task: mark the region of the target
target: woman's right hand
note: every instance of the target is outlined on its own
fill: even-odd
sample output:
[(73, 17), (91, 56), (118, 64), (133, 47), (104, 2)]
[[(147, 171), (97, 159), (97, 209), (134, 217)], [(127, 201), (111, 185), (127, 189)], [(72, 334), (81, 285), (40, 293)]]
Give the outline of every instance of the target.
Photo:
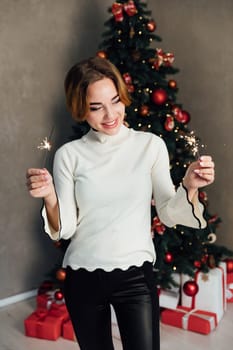
[(53, 183), (53, 179), (51, 175), (48, 171), (47, 169), (33, 168), (29, 168), (26, 173), (26, 177), (27, 181), (26, 184), (30, 195), (35, 198), (42, 198), (47, 199), (54, 196), (55, 191)]

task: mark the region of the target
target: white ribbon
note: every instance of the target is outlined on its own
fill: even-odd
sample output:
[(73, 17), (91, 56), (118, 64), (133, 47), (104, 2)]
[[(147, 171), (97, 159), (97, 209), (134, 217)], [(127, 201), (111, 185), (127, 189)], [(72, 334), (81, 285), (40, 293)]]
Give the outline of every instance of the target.
[(180, 309), (176, 309), (176, 311), (178, 311), (184, 313), (184, 315), (182, 319), (182, 327), (184, 330), (188, 330), (189, 320), (189, 318), (193, 313), (196, 317), (209, 321), (211, 331), (216, 327), (215, 320), (215, 318), (214, 317), (209, 315), (199, 314), (197, 309), (193, 309), (189, 311), (184, 310)]

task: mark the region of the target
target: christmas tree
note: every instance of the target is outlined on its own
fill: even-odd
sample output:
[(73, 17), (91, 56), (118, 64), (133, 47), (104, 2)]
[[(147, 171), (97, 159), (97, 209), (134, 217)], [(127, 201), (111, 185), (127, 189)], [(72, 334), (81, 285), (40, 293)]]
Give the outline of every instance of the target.
[[(177, 97), (178, 91), (177, 83), (173, 76), (180, 71), (174, 67), (174, 54), (170, 52), (164, 52), (158, 45), (162, 38), (156, 34), (156, 23), (144, 2), (139, 0), (131, 1), (120, 0), (113, 3), (110, 9), (110, 19), (106, 21), (105, 25), (107, 29), (103, 34), (103, 41), (100, 45), (100, 49), (96, 55), (108, 59), (117, 66), (123, 77), (132, 98), (132, 104), (127, 108), (125, 123), (128, 127), (153, 133), (163, 138), (169, 151), (171, 176), (175, 186), (180, 184), (188, 166), (198, 155), (198, 145), (200, 141), (189, 128), (190, 113), (183, 108)], [(205, 229), (200, 230), (179, 226), (168, 228), (159, 220), (152, 200), (152, 232), (157, 253), (157, 284), (164, 288), (173, 285), (173, 272), (188, 274), (193, 277), (195, 269), (199, 269), (204, 272), (217, 265), (219, 261), (232, 253), (227, 249), (214, 244), (216, 237), (216, 229), (221, 220), (217, 215), (211, 215), (208, 211), (208, 200), (206, 191), (200, 190), (199, 197), (206, 209), (204, 214), (209, 226)], [(85, 129), (85, 125), (75, 127), (76, 135), (81, 136)]]
[[(190, 113), (183, 109), (182, 105), (178, 100), (178, 86), (174, 77), (179, 71), (174, 65), (174, 54), (170, 52), (165, 52), (158, 46), (162, 38), (156, 34), (156, 23), (146, 5), (143, 1), (137, 0), (133, 1), (119, 0), (109, 8), (110, 18), (105, 24), (107, 29), (103, 34), (103, 41), (100, 45), (99, 50), (96, 54), (100, 57), (108, 59), (115, 64), (121, 73), (129, 91), (132, 97), (132, 104), (127, 108), (125, 123), (128, 127), (156, 134), (164, 140), (167, 146), (170, 158), (170, 166), (171, 176), (175, 186), (180, 184), (187, 168), (198, 156), (198, 145), (200, 141), (189, 128)], [(209, 225), (205, 229), (199, 230), (178, 225), (172, 228), (165, 227), (158, 217), (153, 202), (151, 207), (152, 215), (151, 228), (157, 255), (156, 267), (157, 271), (156, 277), (158, 285), (164, 288), (168, 288), (175, 284), (173, 277), (175, 273), (183, 273), (193, 277), (196, 269), (207, 272), (228, 256), (233, 256), (232, 252), (226, 248), (215, 244), (216, 238), (216, 228), (222, 220), (216, 215), (211, 215), (208, 210), (208, 200), (206, 190), (201, 190), (198, 197), (205, 207), (204, 215)], [(85, 122), (75, 125), (73, 138), (79, 138), (85, 134), (89, 128)], [(58, 277), (60, 272), (64, 272), (58, 269), (57, 273)], [(229, 261), (232, 267), (232, 260)]]

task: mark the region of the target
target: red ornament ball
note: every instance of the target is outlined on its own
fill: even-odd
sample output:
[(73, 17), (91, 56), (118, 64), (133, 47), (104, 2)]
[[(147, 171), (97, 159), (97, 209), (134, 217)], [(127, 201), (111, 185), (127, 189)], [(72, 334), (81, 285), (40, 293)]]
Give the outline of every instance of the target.
[(181, 108), (175, 105), (172, 107), (172, 112), (176, 120), (177, 120), (178, 122), (181, 117), (181, 112), (182, 114)]
[(168, 98), (167, 92), (162, 88), (159, 88), (155, 90), (152, 93), (152, 100), (155, 104), (160, 105), (164, 105)]
[(164, 122), (164, 127), (166, 131), (170, 131), (169, 132), (173, 130), (175, 125), (174, 120), (175, 119), (171, 116), (167, 116), (166, 119), (165, 124)]
[(171, 80), (168, 81), (168, 86), (172, 89), (176, 89), (177, 88), (177, 84), (176, 80), (171, 79)]
[(58, 270), (57, 269), (56, 276), (57, 280), (62, 281), (64, 281), (66, 277), (66, 270), (62, 268)]
[(233, 259), (226, 259), (226, 264), (227, 272), (229, 273), (233, 272)]
[(185, 124), (189, 122), (190, 120), (190, 115), (187, 111), (183, 110), (181, 112), (181, 117), (180, 122)]
[(57, 301), (61, 301), (64, 297), (64, 296), (61, 290), (57, 290), (54, 295), (54, 296)]
[(176, 120), (181, 123), (185, 124), (189, 122), (190, 120), (190, 115), (187, 111), (183, 110), (182, 110), (178, 107), (177, 106), (173, 106), (172, 111), (174, 115)]
[(151, 32), (155, 31), (156, 27), (156, 23), (152, 20), (150, 20), (147, 24), (147, 30)]
[(201, 261), (196, 260), (195, 262), (194, 260), (194, 266), (199, 269), (200, 268), (202, 264)]
[(194, 281), (188, 281), (184, 283), (183, 288), (184, 293), (188, 296), (194, 296), (198, 293), (199, 289), (198, 284)]
[(96, 54), (98, 57), (106, 59), (107, 57), (107, 56), (106, 52), (101, 50), (102, 51), (98, 51)]
[(165, 255), (164, 259), (166, 263), (170, 263), (173, 262), (174, 258), (172, 254), (173, 253), (167, 252)]

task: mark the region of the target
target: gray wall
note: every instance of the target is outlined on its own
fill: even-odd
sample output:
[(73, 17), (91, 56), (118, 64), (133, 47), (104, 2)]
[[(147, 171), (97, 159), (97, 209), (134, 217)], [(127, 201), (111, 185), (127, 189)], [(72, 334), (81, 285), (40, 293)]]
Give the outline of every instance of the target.
[[(54, 150), (71, 135), (71, 120), (65, 110), (63, 92), (63, 79), (68, 68), (76, 61), (94, 54), (101, 39), (101, 34), (104, 29), (103, 22), (110, 17), (106, 9), (113, 3), (109, 0), (0, 0), (0, 111), (1, 121), (0, 136), (1, 157), (0, 246), (0, 299), (9, 296), (35, 288), (53, 266), (60, 253), (43, 232), (39, 212), (42, 202), (30, 198), (26, 191), (24, 175), (28, 166), (38, 167), (43, 165), (44, 152), (38, 150), (37, 146), (45, 136), (48, 136), (53, 126), (56, 125), (53, 137), (53, 150), (49, 153), (47, 164), (50, 168)], [(232, 115), (232, 46), (233, 26), (232, 22), (233, 4), (231, 0), (222, 0), (220, 5), (219, 0), (149, 0), (148, 4), (158, 25), (157, 33), (163, 38), (162, 44), (156, 45), (175, 53), (177, 67), (182, 71), (175, 77), (180, 87), (179, 98), (185, 109), (189, 110), (192, 116), (192, 127), (208, 147), (206, 151), (215, 157), (217, 173), (216, 183), (208, 189), (211, 211), (219, 213), (224, 221), (219, 230), (219, 242), (233, 247), (233, 239), (231, 234), (233, 201), (231, 179), (232, 168), (231, 157), (233, 120)]]

